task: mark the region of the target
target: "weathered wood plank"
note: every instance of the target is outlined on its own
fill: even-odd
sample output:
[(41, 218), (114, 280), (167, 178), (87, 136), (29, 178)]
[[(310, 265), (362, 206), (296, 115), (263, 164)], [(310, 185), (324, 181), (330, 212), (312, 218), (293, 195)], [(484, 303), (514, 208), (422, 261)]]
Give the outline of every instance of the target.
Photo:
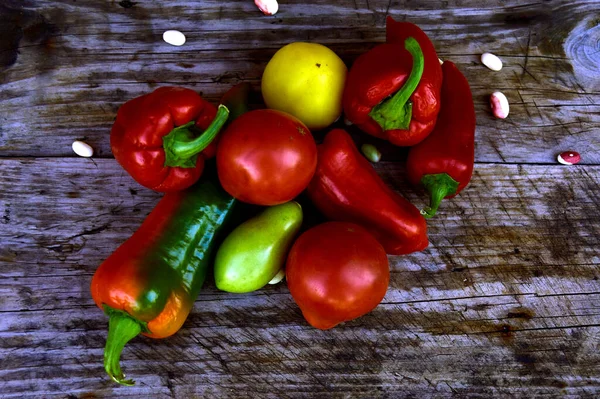
[[(274, 384), (289, 397), (321, 394), (388, 395), (509, 395), (515, 397), (533, 395), (593, 396), (600, 383), (596, 345), (600, 329), (600, 286), (598, 279), (598, 167), (479, 165), (471, 186), (453, 201), (446, 202), (439, 217), (430, 222), (432, 246), (423, 253), (392, 258), (392, 281), (384, 302), (370, 314), (326, 333), (307, 327), (284, 284), (239, 296), (222, 293), (209, 280), (183, 330), (166, 341), (135, 339), (125, 353), (123, 366), (139, 383), (125, 393), (105, 379), (100, 362), (107, 320), (89, 298), (88, 284), (96, 265), (138, 226), (160, 196), (135, 184), (113, 160), (53, 159), (4, 159), (0, 170), (13, 189), (0, 195), (4, 223), (0, 232), (3, 244), (0, 333), (0, 372), (3, 392), (12, 397), (31, 391), (43, 396), (57, 396), (65, 392), (83, 396), (93, 391), (94, 395), (240, 397), (240, 389), (249, 396), (273, 393)], [(416, 202), (423, 201), (418, 192), (405, 185), (400, 164), (382, 163), (376, 166), (385, 180)]]
[[(424, 252), (391, 258), (393, 274), (391, 285), (414, 300), (515, 293), (555, 294), (598, 291), (600, 255), (600, 214), (599, 199), (600, 167), (584, 167), (478, 164), (471, 185), (456, 198), (443, 204), (439, 215), (428, 222), (430, 245)], [(88, 280), (97, 266), (138, 227), (161, 196), (138, 185), (111, 159), (6, 159), (0, 161), (0, 178), (11, 186), (11, 191), (0, 192), (1, 240), (0, 257), (3, 275), (23, 284), (24, 293), (5, 293), (2, 310), (65, 308), (86, 297)], [(398, 163), (379, 163), (376, 168), (385, 181), (420, 207), (427, 203), (420, 191), (406, 185), (403, 166)], [(49, 293), (57, 287), (50, 282), (72, 281), (67, 286), (78, 293), (70, 296), (43, 295), (41, 305), (32, 308), (32, 292), (46, 278)], [(6, 281), (7, 288), (15, 283)], [(57, 281), (50, 277), (60, 275)], [(82, 278), (79, 285), (73, 281)]]
[[(597, 294), (584, 298), (577, 296), (540, 297), (533, 295), (439, 301), (434, 312), (427, 303), (384, 303), (366, 317), (325, 332), (306, 326), (289, 295), (249, 294), (204, 301), (200, 298), (184, 327), (176, 336), (160, 341), (138, 338), (130, 343), (123, 357), (123, 368), (139, 381), (135, 388), (115, 388), (103, 375), (101, 360), (107, 320), (97, 308), (75, 307), (67, 314), (60, 311), (22, 312), (19, 318), (3, 318), (0, 327), (2, 361), (0, 369), (5, 394), (26, 394), (29, 388), (40, 394), (80, 393), (93, 392), (97, 395), (138, 395), (163, 393), (179, 397), (193, 394), (201, 396), (236, 397), (274, 392), (274, 385), (284, 397), (298, 397), (308, 394), (341, 394), (351, 392), (355, 395), (438, 394), (500, 395), (507, 394), (585, 395), (599, 389), (597, 343), (600, 299)], [(592, 326), (564, 319), (564, 306), (574, 313), (587, 312), (597, 324)], [(25, 377), (29, 383), (18, 383)], [(45, 329), (38, 330), (41, 321)]]
[[(0, 394), (1, 398), (182, 397), (240, 398), (371, 397), (524, 397), (596, 398), (600, 389), (600, 271), (600, 70), (598, 0), (529, 2), (488, 0), (472, 1), (347, 0), (281, 1), (279, 14), (265, 18), (250, 1), (146, 2), (76, 0), (4, 0), (0, 5), (0, 211)], [(134, 339), (124, 352), (123, 367), (139, 383), (133, 388), (117, 387), (105, 377), (101, 362), (108, 320), (90, 299), (89, 282), (96, 267), (139, 226), (161, 196), (136, 184), (112, 158), (107, 135), (119, 105), (127, 100), (167, 83), (193, 88), (215, 103), (231, 85), (246, 80), (259, 92), (261, 72), (279, 47), (293, 41), (316, 41), (330, 46), (350, 66), (358, 55), (385, 39), (385, 16), (417, 22), (431, 37), (442, 59), (454, 60), (471, 83), (478, 120), (475, 175), (470, 186), (458, 197), (444, 203), (438, 216), (428, 222), (431, 245), (421, 253), (391, 258), (391, 283), (383, 302), (370, 314), (324, 333), (307, 325), (284, 283), (242, 296), (218, 292), (210, 276), (181, 332), (166, 340)], [(379, 144), (386, 160), (375, 166), (385, 181), (420, 207), (426, 203), (421, 191), (406, 185), (402, 163), (407, 151)], [(493, 90), (503, 90), (511, 103), (511, 115), (504, 122), (491, 117), (486, 98)], [(496, 74), (481, 66), (477, 57), (486, 50), (502, 56), (505, 68)], [(555, 156), (566, 148), (581, 152), (584, 162), (575, 168), (556, 165)], [(94, 159), (74, 158), (69, 145), (82, 137), (97, 149)], [(165, 29), (180, 29), (189, 39), (182, 48), (171, 47), (160, 40)], [(350, 126), (349, 130), (358, 142), (371, 140)]]
[[(21, 40), (16, 62), (2, 71), (0, 151), (6, 156), (71, 156), (70, 144), (76, 138), (85, 137), (96, 149), (99, 156), (111, 156), (107, 135), (119, 105), (160, 85), (173, 84), (194, 88), (214, 102), (233, 84), (242, 80), (252, 82), (258, 91), (261, 73), (271, 55), (283, 44), (298, 40), (318, 41), (329, 45), (350, 65), (357, 55), (384, 39), (384, 11), (398, 18), (406, 18), (419, 24), (430, 34), (442, 58), (456, 61), (471, 83), (477, 108), (478, 126), (477, 160), (481, 162), (510, 162), (554, 163), (557, 153), (569, 149), (583, 152), (583, 163), (597, 164), (600, 160), (600, 133), (597, 128), (600, 103), (598, 81), (589, 72), (598, 56), (591, 53), (597, 28), (588, 16), (595, 2), (580, 2), (568, 6), (558, 1), (520, 6), (515, 2), (493, 11), (454, 4), (433, 13), (434, 4), (412, 5), (408, 2), (342, 2), (337, 5), (318, 3), (311, 7), (301, 4), (286, 4), (275, 18), (264, 18), (247, 2), (238, 2), (228, 7), (218, 2), (203, 2), (200, 24), (197, 10), (177, 3), (171, 9), (139, 2), (129, 10), (115, 4), (79, 1), (76, 6), (69, 2), (41, 2), (29, 10), (32, 25), (43, 32)], [(149, 23), (143, 16), (166, 14), (177, 15), (177, 27), (188, 33), (189, 39), (183, 49), (170, 47), (160, 40), (163, 29), (174, 27), (172, 22)], [(494, 120), (486, 100), (493, 90), (504, 90), (512, 105), (510, 118), (505, 121)], [(506, 65), (501, 73), (492, 73), (479, 64), (478, 55), (484, 51), (494, 51), (502, 56)], [(54, 146), (46, 144), (51, 130)], [(340, 15), (334, 19), (322, 15)]]

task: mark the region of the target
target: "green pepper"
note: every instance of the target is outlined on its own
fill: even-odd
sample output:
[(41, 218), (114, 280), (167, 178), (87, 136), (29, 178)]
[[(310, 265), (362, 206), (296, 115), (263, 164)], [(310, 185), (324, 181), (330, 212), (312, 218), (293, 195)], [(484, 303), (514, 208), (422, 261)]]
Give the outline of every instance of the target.
[(153, 338), (167, 337), (178, 331), (187, 317), (200, 290), (213, 259), (212, 255), (218, 238), (230, 216), (237, 201), (223, 190), (216, 182), (216, 177), (203, 177), (199, 182), (184, 191), (165, 194), (137, 231), (100, 265), (92, 279), (91, 290), (95, 303), (109, 315), (109, 331), (104, 356), (104, 368), (113, 380), (124, 385), (132, 385), (133, 381), (125, 379), (119, 364), (120, 354), (125, 344), (140, 333)]
[(284, 266), (288, 252), (302, 224), (303, 218), (302, 208), (297, 202), (291, 201), (286, 203), (266, 208), (258, 215), (246, 221), (234, 229), (224, 240), (217, 252), (215, 259), (215, 283), (218, 288), (224, 291), (236, 293), (245, 293), (260, 289), (272, 280)]

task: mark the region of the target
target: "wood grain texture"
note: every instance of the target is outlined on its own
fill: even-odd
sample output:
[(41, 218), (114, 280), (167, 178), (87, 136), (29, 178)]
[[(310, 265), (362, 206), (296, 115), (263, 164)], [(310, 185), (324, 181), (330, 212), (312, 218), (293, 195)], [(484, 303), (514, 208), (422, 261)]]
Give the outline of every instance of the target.
[[(0, 162), (2, 180), (14, 179), (11, 192), (0, 195), (0, 214), (4, 215), (1, 233), (3, 279), (0, 284), (1, 379), (4, 393), (20, 397), (32, 388), (39, 395), (59, 395), (65, 391), (77, 395), (159, 395), (177, 397), (240, 397), (264, 394), (268, 397), (301, 397), (311, 394), (352, 396), (443, 395), (559, 395), (592, 396), (600, 386), (597, 344), (600, 336), (599, 201), (600, 167), (554, 167), (543, 165), (478, 164), (471, 185), (459, 197), (444, 203), (439, 216), (429, 222), (430, 246), (424, 252), (391, 258), (391, 284), (384, 300), (372, 313), (325, 333), (309, 327), (283, 284), (241, 296), (219, 292), (210, 277), (183, 329), (174, 337), (161, 341), (137, 338), (126, 348), (122, 367), (139, 383), (125, 392), (104, 379), (101, 363), (107, 320), (89, 296), (89, 283), (96, 266), (136, 229), (161, 196), (139, 186), (111, 159), (5, 159)], [(405, 184), (401, 163), (379, 163), (376, 168), (386, 182), (417, 204), (424, 204), (423, 194)], [(36, 186), (36, 195), (26, 196)]]
[[(0, 151), (6, 156), (71, 156), (70, 143), (77, 138), (84, 138), (95, 147), (98, 156), (111, 156), (108, 135), (119, 105), (125, 101), (162, 85), (178, 85), (193, 88), (215, 103), (234, 82), (250, 81), (258, 91), (262, 70), (277, 49), (291, 41), (316, 41), (331, 46), (350, 66), (356, 56), (385, 39), (385, 15), (416, 22), (430, 35), (441, 57), (456, 62), (471, 84), (476, 104), (478, 123), (477, 160), (483, 162), (519, 162), (554, 163), (557, 154), (566, 149), (584, 152), (583, 163), (599, 163), (600, 136), (595, 128), (599, 124), (600, 100), (597, 47), (599, 30), (593, 12), (598, 3), (590, 1), (571, 2), (549, 1), (522, 5), (517, 2), (487, 3), (486, 8), (463, 6), (461, 2), (447, 2), (440, 10), (438, 2), (345, 1), (284, 4), (280, 13), (268, 19), (259, 13), (251, 1), (225, 2), (199, 2), (192, 6), (176, 1), (167, 3), (139, 2), (129, 9), (114, 2), (81, 1), (39, 1), (22, 11), (16, 2), (3, 13), (4, 25), (25, 25), (18, 40), (18, 30), (7, 30), (8, 41), (20, 43), (5, 53), (15, 53), (11, 64), (2, 71)], [(494, 120), (488, 105), (489, 94), (496, 90), (504, 91), (511, 104), (511, 117), (505, 121)], [(483, 51), (493, 51), (503, 58), (506, 67), (499, 73), (493, 73), (482, 66), (478, 59)], [(186, 33), (188, 40), (184, 48), (175, 48), (161, 41), (162, 31), (174, 27)], [(581, 140), (587, 135), (595, 135), (598, 140)], [(581, 142), (589, 143), (587, 148), (581, 148)]]
[[(270, 18), (261, 14), (251, 1), (184, 1), (4, 0), (0, 2), (0, 314), (0, 398), (8, 398), (426, 398), (535, 398), (539, 397), (594, 398), (600, 396), (600, 50), (600, 1), (400, 0), (280, 1), (280, 11)], [(326, 43), (350, 66), (359, 54), (385, 40), (385, 16), (417, 23), (431, 37), (441, 58), (455, 61), (471, 83), (477, 115), (475, 174), (470, 184), (457, 198), (442, 203), (438, 216), (428, 222), (429, 247), (420, 253), (390, 257), (391, 283), (383, 302), (370, 314), (325, 332), (309, 327), (283, 283), (241, 296), (217, 291), (210, 275), (182, 330), (164, 341), (138, 337), (124, 349), (122, 367), (138, 383), (133, 388), (118, 387), (106, 377), (101, 364), (108, 320), (90, 299), (89, 284), (96, 267), (133, 233), (162, 196), (136, 184), (112, 158), (108, 133), (121, 103), (162, 85), (190, 86), (215, 104), (233, 83), (251, 82), (260, 107), (260, 77), (266, 63), (281, 46), (295, 40)], [(374, 141), (385, 155), (375, 168), (391, 187), (422, 208), (427, 201), (421, 191), (405, 183), (405, 150), (386, 145), (348, 127), (357, 142)], [(512, 106), (508, 120), (495, 120), (489, 111), (488, 96), (494, 90), (504, 91)], [(97, 151), (92, 159), (76, 158), (70, 147), (75, 138), (85, 139)], [(505, 63), (501, 72), (488, 71), (478, 60), (484, 50), (498, 54)], [(160, 39), (165, 29), (180, 29), (188, 38), (184, 47), (171, 47)], [(556, 154), (567, 149), (582, 153), (583, 162), (571, 168), (556, 164)]]

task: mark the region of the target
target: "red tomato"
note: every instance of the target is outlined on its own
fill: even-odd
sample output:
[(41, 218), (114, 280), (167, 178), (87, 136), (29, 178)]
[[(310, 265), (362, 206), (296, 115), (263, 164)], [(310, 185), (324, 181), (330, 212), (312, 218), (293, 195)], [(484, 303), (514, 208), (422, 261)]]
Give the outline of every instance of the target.
[(216, 159), (219, 179), (223, 187), (230, 195), (244, 202), (260, 205), (270, 206), (290, 201), (306, 188), (315, 171), (317, 162), (317, 150), (315, 141), (309, 129), (298, 119), (284, 112), (267, 109), (261, 109), (248, 112), (240, 116), (231, 123), (222, 134), (218, 145)]
[(353, 223), (339, 222), (326, 222), (308, 230), (297, 239), (289, 253), (286, 265), (286, 274), (287, 284), (293, 298), (302, 311), (304, 318), (313, 326), (319, 329), (329, 329), (342, 322), (357, 318), (369, 312), (379, 304), (385, 295), (389, 282), (389, 264), (384, 248), (367, 230)]

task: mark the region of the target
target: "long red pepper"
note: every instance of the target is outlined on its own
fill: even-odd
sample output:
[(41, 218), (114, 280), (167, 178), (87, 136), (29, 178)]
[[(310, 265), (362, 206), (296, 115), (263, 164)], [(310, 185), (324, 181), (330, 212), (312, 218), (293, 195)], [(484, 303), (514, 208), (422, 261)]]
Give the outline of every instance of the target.
[(315, 206), (330, 220), (356, 223), (367, 229), (384, 247), (388, 254), (406, 254), (425, 249), (428, 244), (425, 219), (420, 215), (419, 210), (406, 199), (388, 187), (372, 166), (360, 153), (349, 134), (342, 129), (334, 129), (327, 134), (322, 144), (318, 145), (318, 160), (316, 172), (307, 189), (308, 196)]
[(441, 97), (441, 110), (434, 130), (425, 140), (410, 149), (407, 161), (407, 170), (409, 181), (416, 185), (421, 184), (430, 194), (430, 205), (421, 212), (426, 217), (434, 216), (442, 200), (457, 195), (469, 182), (472, 175), (474, 163), (474, 141), (476, 120), (472, 94), (467, 80), (464, 76), (452, 62), (447, 61), (442, 64), (443, 78)]

